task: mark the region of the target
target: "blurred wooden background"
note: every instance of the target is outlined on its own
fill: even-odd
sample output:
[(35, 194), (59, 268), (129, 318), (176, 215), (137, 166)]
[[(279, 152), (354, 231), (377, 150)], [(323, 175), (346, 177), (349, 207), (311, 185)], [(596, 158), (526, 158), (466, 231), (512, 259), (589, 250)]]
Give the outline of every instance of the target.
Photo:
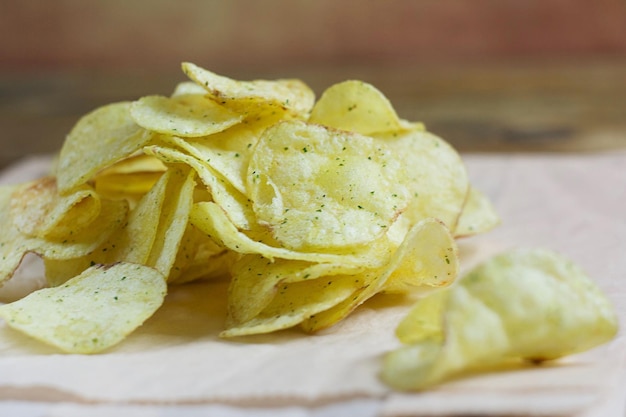
[(413, 0), (235, 0), (231, 1), (189, 0), (182, 1), (78, 0), (0, 0), (0, 167), (29, 154), (55, 151), (79, 116), (102, 104), (149, 94), (168, 94), (177, 82), (185, 79), (179, 69), (180, 61), (191, 61), (214, 71), (244, 79), (288, 76), (302, 78), (319, 93), (328, 85), (351, 77), (371, 82), (388, 95), (402, 117), (426, 122), (427, 127), (464, 151), (561, 151), (607, 149), (626, 146), (626, 0)]

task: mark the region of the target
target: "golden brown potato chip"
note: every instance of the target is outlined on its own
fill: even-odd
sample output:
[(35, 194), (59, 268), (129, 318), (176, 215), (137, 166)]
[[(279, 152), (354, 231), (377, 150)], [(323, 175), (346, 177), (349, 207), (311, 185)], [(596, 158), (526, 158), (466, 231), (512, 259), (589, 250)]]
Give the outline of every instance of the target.
[(13, 328), (41, 341), (54, 346), (65, 352), (87, 354), (100, 352), (118, 343), (138, 327), (160, 307), (166, 294), (166, 286), (164, 278), (158, 271), (141, 265), (124, 263), (105, 266), (99, 265), (90, 268), (77, 277), (58, 287), (41, 289), (15, 302), (0, 306), (0, 316)]

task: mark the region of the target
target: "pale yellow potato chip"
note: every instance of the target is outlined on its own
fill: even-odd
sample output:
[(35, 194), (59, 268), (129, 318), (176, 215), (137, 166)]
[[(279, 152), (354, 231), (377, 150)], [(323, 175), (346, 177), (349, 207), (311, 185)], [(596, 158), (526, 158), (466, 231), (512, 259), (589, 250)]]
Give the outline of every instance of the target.
[(342, 274), (349, 274), (353, 275), (364, 270), (363, 266), (338, 263), (314, 263), (295, 260), (277, 259), (272, 261), (259, 255), (246, 255), (234, 262), (231, 269), (232, 277), (229, 288), (228, 322), (234, 325), (248, 321), (255, 317), (270, 304), (277, 293), (293, 283), (312, 280), (322, 277), (330, 277)]
[(607, 342), (617, 334), (617, 318), (612, 306), (599, 289), (580, 268), (564, 257), (553, 252), (541, 249), (526, 250), (518, 249), (492, 258), (476, 268), (450, 288), (434, 293), (419, 301), (399, 326), (397, 332), (399, 338), (408, 345), (390, 353), (385, 358), (382, 376), (385, 382), (398, 389), (423, 389), (469, 370), (476, 371), (514, 360), (542, 361), (580, 352)]
[(144, 154), (141, 150), (128, 157), (122, 159), (110, 166), (98, 172), (96, 179), (102, 176), (145, 173), (162, 173), (168, 168), (158, 159), (152, 156)]
[(220, 337), (231, 337), (267, 333), (292, 327), (297, 325), (310, 316), (333, 307), (350, 297), (363, 283), (359, 282), (359, 276), (334, 276), (296, 282), (279, 288), (275, 296), (263, 311), (252, 319), (228, 328), (220, 333)]
[(184, 95), (192, 94), (201, 95), (206, 95), (207, 91), (201, 86), (194, 82), (190, 81), (185, 81), (177, 84), (171, 96), (172, 98)]
[(275, 258), (298, 260), (312, 262), (340, 263), (348, 265), (371, 267), (378, 266), (388, 258), (391, 247), (384, 236), (368, 247), (349, 250), (343, 253), (307, 252), (294, 251), (281, 247), (275, 247), (252, 239), (237, 229), (230, 221), (224, 212), (217, 204), (209, 202), (194, 203), (190, 216), (190, 222), (195, 226), (224, 247), (242, 254), (258, 254), (271, 260)]
[(101, 208), (100, 213), (91, 223), (88, 227), (84, 227), (75, 233), (70, 230), (65, 237), (58, 239), (41, 238), (29, 236), (21, 233), (13, 222), (10, 213), (10, 206), (11, 196), (15, 190), (16, 186), (1, 186), (0, 191), (0, 227), (3, 231), (0, 240), (0, 283), (10, 279), (26, 253), (35, 253), (46, 259), (71, 259), (80, 257), (92, 252), (116, 230), (122, 226), (126, 218), (128, 207), (126, 203), (122, 201), (101, 200)]
[(501, 220), (491, 202), (483, 193), (474, 187), (470, 186), (469, 192), (457, 225), (454, 231), (455, 237), (465, 237), (487, 232), (500, 224)]
[(71, 233), (76, 233), (91, 223), (100, 214), (100, 199), (93, 189), (87, 185), (81, 186), (66, 196), (59, 196), (57, 189), (55, 177), (44, 177), (34, 181), (20, 185), (11, 196), (11, 216), (14, 224), (20, 232), (33, 237), (59, 239)]
[(97, 248), (84, 256), (58, 260), (52, 259), (45, 259), (46, 278), (49, 286), (57, 286), (63, 284), (69, 279), (79, 274), (90, 266), (97, 264), (108, 264), (123, 261), (141, 264), (146, 264), (152, 247), (157, 236), (159, 220), (166, 195), (167, 186), (172, 173), (166, 172), (148, 193), (144, 195), (130, 212), (126, 221), (122, 227), (117, 230)]
[(138, 173), (98, 175), (93, 181), (96, 192), (103, 197), (114, 199), (126, 199), (133, 202), (149, 191), (162, 176), (164, 172), (136, 172)]
[(139, 150), (151, 140), (152, 134), (136, 124), (130, 115), (131, 102), (121, 102), (104, 106), (97, 109), (81, 118), (66, 138), (60, 153), (56, 169), (56, 174), (59, 192), (63, 195), (76, 187), (87, 182), (99, 171)]
[(290, 79), (270, 81), (266, 80), (242, 81), (234, 80), (214, 73), (191, 63), (185, 62), (182, 66), (183, 72), (192, 80), (204, 88), (209, 95), (217, 102), (242, 114), (255, 117), (262, 113), (265, 117), (271, 117), (273, 113), (280, 113), (280, 117), (296, 117), (303, 118), (308, 117), (315, 100), (314, 92), (302, 81), (294, 79)]
[(366, 271), (360, 274), (360, 281), (364, 283), (363, 287), (357, 290), (354, 296), (349, 298), (332, 308), (312, 316), (302, 323), (301, 327), (308, 332), (313, 332), (329, 327), (344, 318), (365, 301), (380, 292), (407, 292), (412, 289), (423, 287), (435, 287), (446, 286), (455, 281), (459, 268), (457, 250), (455, 242), (449, 230), (440, 222), (434, 219), (425, 219), (411, 228), (403, 243), (393, 254), (386, 265), (379, 268)]
[(187, 227), (179, 248), (176, 260), (168, 277), (168, 282), (175, 284), (182, 284), (198, 280), (214, 280), (224, 278), (230, 278), (230, 270), (231, 266), (240, 255), (235, 252), (230, 251), (218, 245), (214, 241), (210, 239), (194, 226), (188, 223)]
[(414, 224), (425, 218), (435, 217), (444, 222), (450, 229), (454, 230), (463, 209), (469, 190), (469, 181), (465, 166), (460, 156), (452, 146), (432, 133), (416, 129), (386, 134), (376, 135), (379, 139), (385, 142), (387, 147), (395, 158), (402, 158), (403, 163), (400, 169), (402, 178), (408, 189), (411, 196), (411, 202), (403, 214), (408, 224)]
[(130, 110), (131, 117), (140, 126), (150, 131), (170, 135), (174, 135), (182, 137), (194, 137), (205, 136), (217, 133), (241, 122), (242, 116), (237, 114), (203, 95), (191, 94), (187, 95), (180, 95), (173, 98), (161, 96), (146, 96), (132, 103)]
[(180, 163), (185, 164), (195, 170), (201, 180), (207, 188), (213, 200), (223, 208), (227, 214), (229, 219), (240, 229), (245, 230), (251, 229), (254, 225), (255, 221), (250, 201), (246, 196), (239, 192), (225, 179), (218, 174), (209, 166), (204, 162), (192, 156), (171, 148), (153, 145), (145, 148), (145, 152), (158, 158), (167, 163)]
[(319, 100), (315, 103), (309, 119), (309, 123), (316, 123), (339, 129), (351, 131), (366, 135), (377, 133), (399, 131), (402, 127), (399, 117), (388, 99), (374, 86), (366, 82), (355, 80), (349, 80), (334, 85), (325, 90)]
[(168, 143), (183, 150), (190, 155), (207, 164), (224, 178), (236, 189), (243, 194), (247, 194), (246, 181), (247, 170), (252, 153), (262, 133), (268, 126), (267, 121), (263, 120), (238, 124), (227, 130), (207, 137), (182, 139), (174, 136), (162, 139)]
[(165, 200), (161, 209), (158, 223), (157, 232), (149, 256), (145, 265), (154, 267), (166, 277), (169, 277), (170, 271), (176, 259), (188, 222), (193, 200), (193, 193), (195, 186), (195, 172), (190, 169), (171, 169), (167, 171), (172, 175), (167, 185)]
[(190, 209), (193, 202), (194, 175), (177, 169), (169, 169), (147, 194), (141, 198), (136, 207), (130, 211), (127, 222), (94, 251), (80, 258), (56, 261), (46, 261), (46, 277), (50, 286), (57, 286), (94, 264), (108, 264), (118, 262), (136, 263), (157, 268), (166, 278), (175, 260), (182, 237), (186, 228)]
[(265, 131), (255, 149), (248, 170), (248, 186), (258, 220), (271, 228), (274, 238), (287, 248), (298, 250), (333, 250), (367, 244), (385, 233), (400, 213), (408, 206), (411, 196), (405, 184), (404, 154), (399, 158), (386, 148), (386, 142), (354, 133), (336, 130), (299, 121), (290, 121), (276, 124)]
[(45, 343), (54, 346), (67, 353), (87, 354), (100, 352), (117, 344), (138, 327), (160, 307), (166, 294), (166, 286), (164, 278), (158, 271), (141, 265), (124, 263), (105, 266), (98, 265), (91, 268), (59, 287), (41, 289), (15, 302), (0, 306), (0, 315), (9, 326)]

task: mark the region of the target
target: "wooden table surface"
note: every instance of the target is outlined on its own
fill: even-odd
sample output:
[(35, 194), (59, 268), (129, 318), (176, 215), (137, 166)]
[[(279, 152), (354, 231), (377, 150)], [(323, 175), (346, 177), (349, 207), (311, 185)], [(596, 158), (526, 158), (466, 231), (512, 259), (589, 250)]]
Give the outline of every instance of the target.
[[(524, 63), (491, 65), (457, 66), (303, 68), (272, 73), (264, 72), (242, 71), (226, 74), (241, 79), (287, 77), (300, 77), (319, 94), (332, 83), (352, 78), (371, 82), (386, 94), (402, 118), (425, 122), (428, 129), (446, 139), (462, 152), (518, 152), (555, 151), (570, 152), (604, 150), (626, 147), (626, 59), (601, 62)], [(101, 105), (120, 100), (132, 100), (147, 94), (169, 94), (177, 82), (185, 80), (183, 74), (174, 71), (166, 73), (127, 74), (113, 73), (0, 73), (0, 168), (31, 154), (52, 153), (59, 149), (65, 136), (81, 115)]]

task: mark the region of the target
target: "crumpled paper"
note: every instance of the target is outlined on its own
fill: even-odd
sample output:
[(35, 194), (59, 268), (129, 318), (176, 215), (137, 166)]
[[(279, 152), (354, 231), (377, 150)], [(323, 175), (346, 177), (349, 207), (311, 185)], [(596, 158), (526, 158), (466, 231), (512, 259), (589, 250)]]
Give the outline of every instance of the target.
[[(45, 407), (50, 415), (81, 415), (88, 412), (126, 411), (127, 415), (197, 415), (198, 411), (218, 411), (226, 415), (329, 415), (355, 412), (361, 415), (528, 415), (624, 416), (626, 397), (626, 336), (622, 330), (613, 343), (548, 365), (482, 374), (452, 381), (421, 393), (395, 393), (378, 380), (382, 354), (400, 345), (394, 335), (394, 328), (413, 302), (410, 297), (376, 296), (339, 324), (312, 337), (296, 330), (231, 340), (218, 339), (225, 315), (226, 283), (198, 283), (171, 288), (165, 304), (148, 322), (121, 344), (102, 354), (89, 356), (62, 354), (0, 324), (0, 398), (7, 407)], [(515, 247), (547, 247), (562, 253), (582, 266), (613, 301), (622, 324), (626, 319), (626, 151), (610, 153), (577, 155), (538, 154), (534, 155), (497, 154), (464, 156), (473, 183), (491, 198), (504, 223), (491, 233), (459, 241), (463, 270), (468, 270), (494, 253)], [(41, 262), (29, 255), (12, 282), (0, 291), (0, 300), (6, 302), (43, 284)], [(0, 184), (19, 182), (45, 174), (51, 159), (40, 157), (26, 160), (6, 170), (0, 177)]]

